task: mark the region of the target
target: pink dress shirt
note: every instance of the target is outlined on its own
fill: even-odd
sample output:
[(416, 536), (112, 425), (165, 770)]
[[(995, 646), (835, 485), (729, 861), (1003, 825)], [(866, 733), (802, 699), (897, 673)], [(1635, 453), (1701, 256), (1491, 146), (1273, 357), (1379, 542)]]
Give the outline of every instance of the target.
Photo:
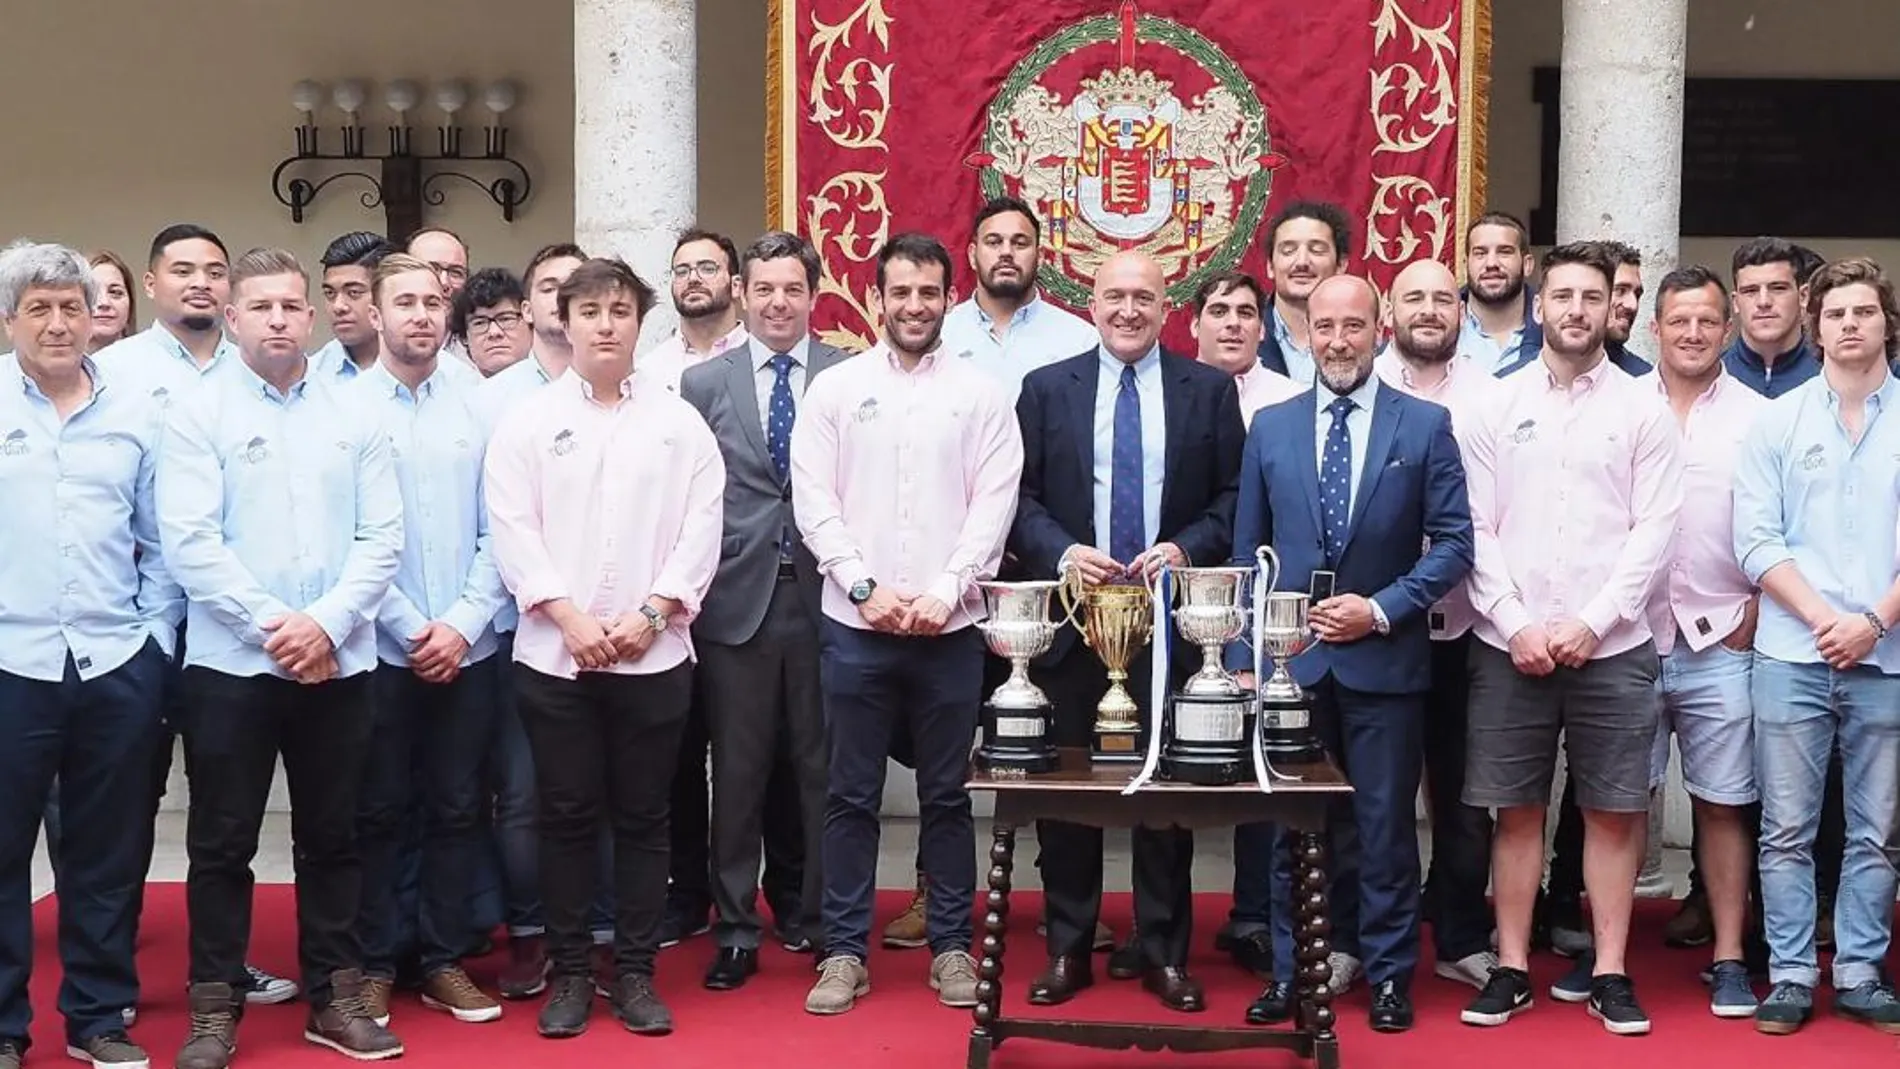
[[(1375, 359), (1374, 373), (1387, 385), (1408, 395), (1441, 405), (1451, 412), (1454, 437), (1465, 452), (1465, 435), (1479, 424), (1482, 406), (1498, 395), (1503, 382), (1483, 370), (1469, 357), (1455, 354), (1445, 366), (1445, 377), (1426, 388), (1416, 382), (1411, 368), (1391, 345)], [(1427, 614), (1430, 636), (1435, 640), (1450, 640), (1464, 636), (1476, 623), (1479, 615), (1472, 606), (1467, 584), (1460, 583)]]
[(681, 377), (686, 369), (748, 342), (749, 335), (742, 323), (714, 342), (710, 352), (702, 355), (688, 347), (683, 333), (677, 332), (638, 357), (637, 366), (639, 375), (663, 383), (668, 390), (677, 394)]
[(624, 614), (636, 613), (651, 595), (678, 600), (683, 607), (642, 656), (606, 669), (619, 674), (654, 674), (671, 668), (694, 656), (688, 628), (711, 584), (720, 553), (723, 524), (724, 464), (714, 436), (694, 408), (673, 394), (631, 378), (621, 384), (621, 397), (600, 403), (582, 378), (572, 371), (511, 407), (490, 441), (484, 466), (495, 561), (522, 614), (514, 646), (515, 661), (544, 674), (573, 680), (578, 670), (556, 623), (536, 607), (564, 597), (605, 624)]
[(1306, 389), (1287, 376), (1273, 371), (1256, 363), (1252, 368), (1235, 377), (1244, 424), (1250, 427), (1253, 416), (1262, 408), (1295, 397)]
[(1649, 594), (1665, 562), (1683, 500), (1681, 441), (1673, 417), (1650, 384), (1641, 383), (1605, 360), (1564, 388), (1539, 361), (1507, 377), (1470, 434), (1462, 436), (1476, 545), (1475, 564), (1467, 587), (1480, 618), (1473, 629), (1479, 639), (1503, 651), (1523, 628), (1571, 616), (1599, 635), (1596, 660), (1634, 649), (1652, 637), (1648, 617)]
[(846, 592), (865, 578), (904, 596), (930, 594), (952, 609), (944, 632), (968, 626), (982, 617), (982, 601), (974, 583), (995, 576), (1015, 511), (1023, 458), (1020, 430), (1004, 390), (989, 376), (937, 348), (908, 373), (883, 343), (813, 379), (804, 396), (790, 445), (794, 510), (801, 534), (827, 579), (821, 604), (827, 616), (848, 626), (869, 629)]
[[(1739, 626), (1755, 590), (1735, 558), (1733, 535), (1733, 478), (1744, 440), (1757, 415), (1770, 403), (1724, 371), (1693, 404), (1683, 429), (1683, 503), (1665, 573), (1652, 593), (1650, 621), (1661, 654), (1671, 653), (1679, 633), (1691, 651), (1699, 652), (1726, 638)], [(1659, 375), (1654, 388), (1667, 400)]]

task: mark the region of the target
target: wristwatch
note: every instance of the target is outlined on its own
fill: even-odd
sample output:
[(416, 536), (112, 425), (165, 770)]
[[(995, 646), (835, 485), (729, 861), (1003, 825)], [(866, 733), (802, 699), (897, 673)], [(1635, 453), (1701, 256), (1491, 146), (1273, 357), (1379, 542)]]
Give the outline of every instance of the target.
[(650, 605), (643, 604), (639, 610), (640, 614), (645, 617), (653, 631), (656, 633), (665, 632), (667, 625), (666, 617)]
[(1875, 632), (1877, 641), (1886, 638), (1890, 630), (1884, 623), (1878, 613), (1872, 610), (1866, 610), (1863, 615)]
[(848, 597), (852, 605), (862, 605), (872, 597), (877, 585), (875, 579), (864, 579), (852, 585), (848, 591)]

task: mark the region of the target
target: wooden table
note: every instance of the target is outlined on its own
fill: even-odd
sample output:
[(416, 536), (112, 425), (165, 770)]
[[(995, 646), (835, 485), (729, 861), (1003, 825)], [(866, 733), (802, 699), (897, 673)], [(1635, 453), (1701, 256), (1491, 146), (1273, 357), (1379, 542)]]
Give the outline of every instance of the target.
[[(1331, 950), (1323, 827), (1326, 802), (1352, 791), (1339, 770), (1330, 763), (1281, 769), (1301, 781), (1276, 783), (1270, 795), (1251, 783), (1228, 787), (1206, 787), (1155, 781), (1130, 797), (1120, 794), (1138, 770), (1132, 765), (1092, 765), (1086, 750), (1064, 750), (1055, 772), (1013, 777), (977, 771), (967, 789), (995, 795), (995, 813), (977, 998), (966, 1069), (989, 1069), (992, 1051), (1010, 1038), (1036, 1039), (1107, 1050), (1138, 1049), (1186, 1053), (1256, 1049), (1286, 1049), (1324, 1069), (1336, 1069), (1340, 1064), (1327, 958)], [(1177, 825), (1188, 828), (1215, 828), (1268, 820), (1294, 829), (1298, 1014), (1293, 1028), (1211, 1027), (1004, 1017), (1002, 1007), (1004, 960), (1016, 830), (1031, 821), (1051, 819), (1104, 828)]]

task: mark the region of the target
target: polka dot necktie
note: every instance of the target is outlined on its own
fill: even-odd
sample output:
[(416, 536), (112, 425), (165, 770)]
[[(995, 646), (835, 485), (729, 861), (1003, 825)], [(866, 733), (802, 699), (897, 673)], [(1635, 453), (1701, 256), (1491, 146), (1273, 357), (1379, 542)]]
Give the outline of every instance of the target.
[[(790, 378), (791, 371), (796, 364), (795, 358), (785, 353), (777, 353), (771, 359), (770, 364), (775, 377), (769, 400), (766, 433), (768, 451), (781, 487), (788, 486), (790, 470), (789, 444), (795, 418), (795, 407)], [(792, 560), (791, 548), (796, 544), (796, 533), (788, 523), (781, 532), (780, 553), (781, 562)]]
[(1320, 493), (1326, 554), (1330, 563), (1336, 567), (1343, 552), (1351, 509), (1351, 446), (1347, 418), (1356, 406), (1350, 397), (1338, 397), (1326, 407), (1332, 416), (1332, 423), (1325, 440), (1320, 472)]
[(770, 362), (775, 378), (769, 401), (766, 431), (768, 451), (781, 485), (789, 481), (789, 443), (795, 416), (795, 405), (791, 386), (790, 373), (796, 362), (788, 353), (774, 354)]
[(1144, 515), (1144, 469), (1140, 402), (1135, 367), (1128, 365), (1123, 368), (1114, 410), (1111, 475), (1109, 555), (1119, 563), (1127, 564), (1141, 554), (1147, 545)]

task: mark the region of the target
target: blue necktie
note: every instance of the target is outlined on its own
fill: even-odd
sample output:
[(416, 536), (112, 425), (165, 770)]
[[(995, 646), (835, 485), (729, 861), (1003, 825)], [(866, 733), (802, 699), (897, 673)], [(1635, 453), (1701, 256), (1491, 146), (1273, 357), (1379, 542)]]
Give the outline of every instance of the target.
[[(797, 362), (789, 354), (779, 353), (773, 356), (770, 362), (775, 378), (769, 400), (766, 433), (768, 451), (781, 487), (788, 486), (790, 470), (789, 444), (796, 413), (789, 374)], [(781, 533), (780, 558), (782, 562), (792, 560), (792, 548), (796, 543), (796, 532), (788, 522)]]
[(1109, 555), (1124, 566), (1141, 554), (1147, 546), (1144, 517), (1144, 472), (1140, 402), (1135, 369), (1131, 364), (1123, 367), (1114, 411), (1111, 476)]
[(790, 374), (796, 362), (788, 353), (774, 354), (770, 362), (775, 378), (769, 401), (766, 434), (768, 451), (781, 486), (789, 481), (789, 443), (795, 417), (795, 405), (791, 387)]
[(1351, 510), (1351, 447), (1347, 418), (1356, 405), (1350, 397), (1338, 397), (1326, 407), (1333, 417), (1325, 442), (1320, 469), (1320, 493), (1326, 553), (1330, 563), (1337, 566), (1345, 544)]

